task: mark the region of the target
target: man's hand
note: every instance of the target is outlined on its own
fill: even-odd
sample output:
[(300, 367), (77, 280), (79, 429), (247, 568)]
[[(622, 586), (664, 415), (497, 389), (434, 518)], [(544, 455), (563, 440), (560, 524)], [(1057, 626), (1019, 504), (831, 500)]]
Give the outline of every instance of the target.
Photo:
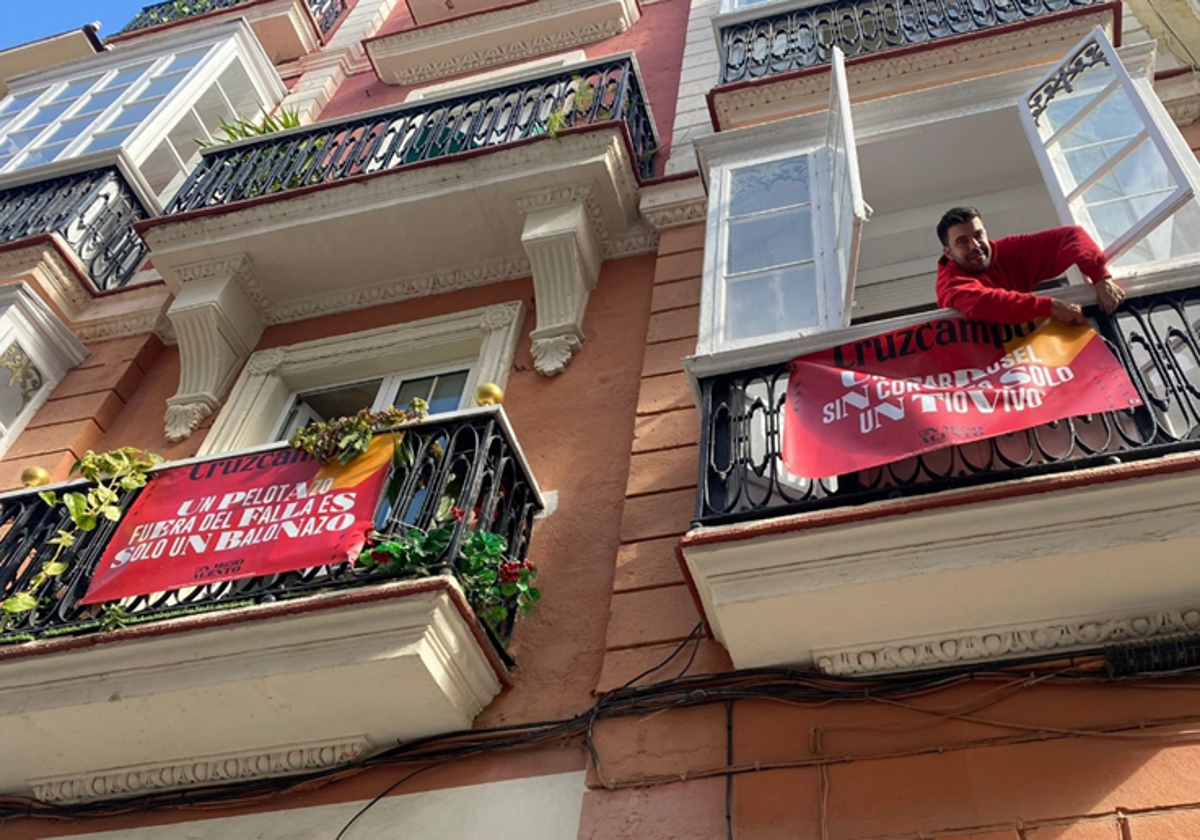
[(1076, 304), (1057, 299), (1052, 299), (1051, 310), (1051, 318), (1071, 324), (1080, 325), (1087, 323), (1080, 306)]
[(1094, 289), (1098, 303), (1106, 314), (1112, 314), (1115, 310), (1125, 299), (1125, 293), (1109, 276), (1094, 283)]

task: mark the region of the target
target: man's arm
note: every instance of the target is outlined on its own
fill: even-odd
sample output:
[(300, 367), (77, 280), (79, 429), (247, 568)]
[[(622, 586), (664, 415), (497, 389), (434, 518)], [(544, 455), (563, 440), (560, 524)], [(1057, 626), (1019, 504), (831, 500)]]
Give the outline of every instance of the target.
[(937, 280), (937, 300), (939, 306), (957, 310), (970, 318), (999, 323), (1021, 323), (1053, 316), (1053, 302), (1051, 298), (1027, 292), (984, 286), (976, 276), (958, 270), (954, 263), (940, 267)]
[(1103, 310), (1110, 314), (1124, 299), (1124, 292), (1112, 281), (1102, 249), (1081, 226), (1067, 226), (1029, 234), (1006, 237), (1006, 244), (1012, 242), (1010, 249), (1021, 262), (1021, 272), (1032, 282), (1037, 283), (1060, 275), (1073, 265), (1077, 266), (1092, 284), (1098, 302)]

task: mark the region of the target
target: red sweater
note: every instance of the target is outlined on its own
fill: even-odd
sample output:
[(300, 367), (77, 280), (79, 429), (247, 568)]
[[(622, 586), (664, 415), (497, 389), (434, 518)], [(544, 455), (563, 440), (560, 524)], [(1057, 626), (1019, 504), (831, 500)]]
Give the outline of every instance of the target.
[(955, 309), (971, 318), (994, 322), (1015, 324), (1048, 317), (1051, 313), (1051, 298), (1033, 294), (1032, 290), (1041, 282), (1059, 276), (1073, 264), (1093, 283), (1109, 275), (1101, 249), (1081, 227), (1069, 226), (1028, 234), (1014, 235), (991, 241), (992, 257), (989, 267), (981, 272), (970, 271), (944, 256), (939, 259), (936, 286), (938, 306)]

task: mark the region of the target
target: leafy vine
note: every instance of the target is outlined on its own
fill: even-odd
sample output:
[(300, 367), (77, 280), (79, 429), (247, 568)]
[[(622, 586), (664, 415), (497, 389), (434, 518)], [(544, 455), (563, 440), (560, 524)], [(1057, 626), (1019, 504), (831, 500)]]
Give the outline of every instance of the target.
[(72, 474), (77, 473), (95, 484), (85, 490), (64, 492), (60, 497), (55, 491), (38, 492), (39, 498), (52, 507), (60, 504), (66, 509), (71, 524), (61, 529), (47, 543), (55, 547), (52, 556), (44, 561), (37, 573), (30, 578), (25, 588), (0, 603), (0, 627), (6, 626), (11, 621), (34, 610), (39, 606), (42, 589), (51, 581), (61, 576), (71, 565), (62, 558), (64, 552), (76, 544), (81, 533), (93, 531), (104, 519), (115, 523), (123, 516), (119, 501), (122, 493), (138, 490), (146, 485), (151, 470), (163, 461), (160, 456), (139, 448), (125, 447), (100, 454), (89, 450), (71, 467)]

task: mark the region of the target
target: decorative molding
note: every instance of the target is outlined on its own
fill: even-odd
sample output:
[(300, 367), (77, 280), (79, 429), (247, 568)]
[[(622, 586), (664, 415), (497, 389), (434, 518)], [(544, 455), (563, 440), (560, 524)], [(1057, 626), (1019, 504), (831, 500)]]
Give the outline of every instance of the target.
[(411, 29), (367, 41), (366, 47), (381, 80), (387, 84), (408, 86), (526, 60), (610, 38), (627, 30), (640, 16), (637, 4), (626, 0), (540, 0), (492, 11), (487, 11), (428, 26)]
[(84, 285), (85, 281), (76, 267), (63, 256), (70, 249), (58, 234), (51, 234), (57, 246), (45, 242), (33, 246), (0, 253), (0, 277), (13, 277), (28, 275), (37, 285), (51, 302), (59, 308), (68, 319), (72, 320), (87, 311), (93, 300), (93, 296)]
[(531, 334), (535, 369), (544, 375), (551, 376), (561, 373), (581, 346), (583, 337), (582, 322), (589, 294), (595, 288), (603, 258), (593, 214), (588, 212), (587, 203), (592, 194), (590, 187), (577, 186), (553, 190), (541, 195), (526, 195), (517, 200), (526, 217), (522, 240), (531, 265), (537, 303), (537, 327)]
[(89, 343), (144, 334), (150, 332), (158, 333), (165, 320), (164, 312), (160, 309), (146, 310), (129, 314), (116, 315), (103, 319), (73, 325), (72, 331), (83, 343)]
[(471, 393), (479, 383), (492, 382), (505, 387), (525, 318), (523, 303), (514, 301), (433, 318), (259, 351), (250, 355), (225, 404), (199, 450), (200, 455), (233, 451), (269, 441), (296, 390), (344, 383), (365, 377), (389, 375), (405, 369), (455, 363), (472, 366), (466, 390)]
[[(847, 74), (852, 90), (868, 87), (873, 83), (885, 82), (888, 87), (894, 87), (896, 78), (918, 74), (929, 74), (971, 61), (968, 71), (975, 75), (981, 73), (980, 64), (990, 59), (1011, 61), (1012, 56), (1027, 51), (1036, 55), (1046, 52), (1045, 48), (1072, 43), (1082, 37), (1095, 25), (1101, 25), (1110, 36), (1114, 18), (1110, 11), (1098, 10), (1094, 13), (1042, 22), (1038, 25), (949, 44), (931, 43), (935, 48), (915, 50), (898, 54), (884, 52), (868, 61), (848, 65)], [(721, 131), (758, 120), (768, 114), (779, 115), (809, 108), (824, 108), (824, 101), (816, 98), (828, 96), (828, 73), (808, 73), (774, 80), (767, 78), (727, 89), (715, 88), (712, 99), (717, 124)], [(1001, 72), (1004, 67), (994, 67), (990, 72)], [(860, 98), (861, 90), (855, 90), (855, 99)]]
[(913, 639), (882, 646), (864, 646), (833, 650), (814, 650), (814, 658), (819, 669), (825, 673), (839, 676), (876, 674), (953, 666), (959, 664), (1092, 648), (1107, 644), (1156, 638), (1200, 631), (1200, 608), (1186, 608), (1145, 613), (1119, 618), (1087, 618), (1058, 623), (1006, 628), (998, 628), (966, 634)]
[(220, 398), (261, 336), (263, 326), (256, 304), (246, 291), (245, 285), (253, 285), (251, 264), (245, 256), (215, 260), (209, 265), (193, 264), (176, 269), (174, 274), (181, 287), (167, 313), (175, 330), (180, 350), (180, 381), (177, 393), (168, 399), (165, 417), (165, 433), (168, 440), (175, 442), (185, 439), (220, 405)]
[(149, 764), (71, 776), (31, 779), (30, 784), (36, 799), (51, 804), (70, 804), (136, 796), (178, 789), (237, 783), (258, 779), (283, 777), (340, 767), (363, 757), (371, 749), (368, 740), (362, 737), (347, 739), (329, 740), (201, 757), (186, 761)]
[(262, 314), (266, 324), (280, 324), (335, 313), (355, 310), (377, 305), (460, 290), (530, 276), (529, 260), (522, 258), (503, 258), (492, 262), (420, 276), (403, 278), (381, 286), (332, 293), (267, 308)]
[(640, 200), (639, 210), (642, 218), (657, 232), (676, 227), (705, 222), (707, 218), (707, 197), (702, 180), (697, 177), (685, 181), (664, 183), (643, 189)]

